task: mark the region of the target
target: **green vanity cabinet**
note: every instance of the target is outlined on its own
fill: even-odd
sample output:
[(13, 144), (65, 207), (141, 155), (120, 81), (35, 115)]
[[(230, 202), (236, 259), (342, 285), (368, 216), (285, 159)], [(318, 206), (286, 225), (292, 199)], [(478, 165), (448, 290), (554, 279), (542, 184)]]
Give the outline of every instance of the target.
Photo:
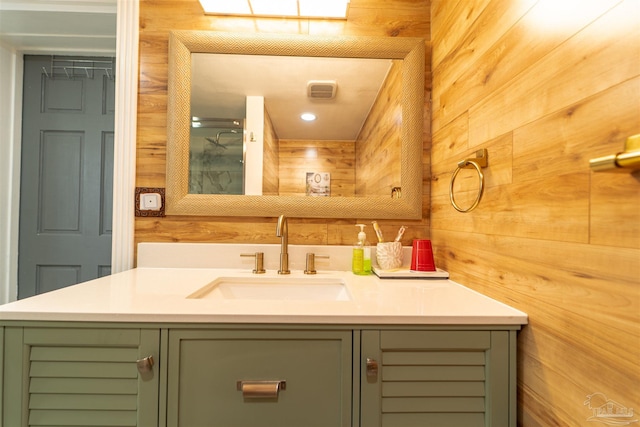
[[(178, 323), (169, 324), (5, 321), (0, 324), (0, 374), (4, 380), (0, 389), (0, 421), (3, 426), (19, 427), (57, 425), (75, 426), (202, 427), (240, 427), (261, 425), (284, 427), (435, 427), (516, 426), (516, 334), (521, 325), (487, 326), (423, 325), (265, 325)], [(145, 363), (150, 355), (155, 361), (152, 367)]]
[(158, 378), (153, 369), (140, 373), (138, 369), (138, 359), (142, 365), (148, 356), (157, 358), (160, 345), (158, 329), (123, 328), (115, 326), (108, 328), (82, 327), (59, 324), (55, 327), (48, 327), (42, 322), (42, 326), (6, 326), (2, 328), (4, 337), (1, 356), (3, 379), (0, 412), (1, 425), (14, 427), (55, 425), (116, 427), (114, 426), (156, 426), (158, 422)]
[(169, 330), (167, 427), (248, 427), (260, 425), (286, 427), (346, 427), (352, 425), (352, 330), (185, 330)]
[(516, 330), (449, 330), (373, 330), (361, 331), (361, 426), (374, 427), (401, 427), (424, 426), (453, 427), (516, 426), (516, 376)]

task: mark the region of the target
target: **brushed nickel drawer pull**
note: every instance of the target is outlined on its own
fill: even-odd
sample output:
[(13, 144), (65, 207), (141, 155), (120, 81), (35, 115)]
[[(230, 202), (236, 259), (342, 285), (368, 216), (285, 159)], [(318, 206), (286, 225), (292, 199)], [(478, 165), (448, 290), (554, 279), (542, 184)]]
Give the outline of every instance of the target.
[(373, 377), (377, 377), (378, 373), (378, 362), (374, 359), (370, 358), (366, 358), (366, 375), (371, 378)]
[(272, 399), (277, 398), (280, 390), (286, 390), (286, 380), (275, 380), (273, 381), (237, 381), (237, 390), (242, 391), (244, 399)]
[(150, 355), (150, 356), (140, 359), (139, 358), (136, 362), (138, 371), (142, 374), (143, 373), (151, 372), (154, 364), (153, 356)]

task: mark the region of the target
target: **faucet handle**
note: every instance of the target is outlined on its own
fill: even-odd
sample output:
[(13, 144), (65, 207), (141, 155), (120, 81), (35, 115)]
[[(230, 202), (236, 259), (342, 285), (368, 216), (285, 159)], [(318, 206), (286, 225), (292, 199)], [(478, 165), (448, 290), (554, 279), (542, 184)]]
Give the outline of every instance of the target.
[(306, 269), (304, 270), (304, 274), (308, 274), (312, 275), (317, 273), (316, 269), (315, 268), (315, 259), (318, 258), (325, 258), (327, 259), (331, 257), (328, 255), (316, 255), (313, 253), (307, 253), (306, 256)]
[(255, 266), (253, 270), (252, 269), (252, 273), (257, 274), (262, 274), (266, 272), (264, 268), (264, 253), (262, 252), (257, 252), (252, 254), (248, 253), (240, 254), (241, 257), (254, 257), (255, 259)]

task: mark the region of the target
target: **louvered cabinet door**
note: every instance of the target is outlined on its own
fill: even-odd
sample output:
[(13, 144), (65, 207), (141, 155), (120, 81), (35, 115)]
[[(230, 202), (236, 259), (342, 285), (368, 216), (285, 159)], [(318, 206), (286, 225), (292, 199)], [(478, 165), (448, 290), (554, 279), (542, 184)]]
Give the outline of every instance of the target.
[(413, 331), (383, 330), (383, 331), (362, 331), (361, 358), (361, 426), (374, 427), (411, 427), (415, 426), (459, 427), (516, 426), (515, 373), (515, 346), (516, 332), (507, 330), (455, 330)]
[(5, 426), (83, 426), (87, 427), (156, 426), (158, 422), (158, 376), (153, 369), (139, 373), (137, 361), (149, 356), (157, 356), (159, 349), (159, 330), (124, 329), (22, 327), (6, 327), (5, 332), (5, 349), (3, 365), (5, 376), (3, 387), (4, 399), (2, 418)]

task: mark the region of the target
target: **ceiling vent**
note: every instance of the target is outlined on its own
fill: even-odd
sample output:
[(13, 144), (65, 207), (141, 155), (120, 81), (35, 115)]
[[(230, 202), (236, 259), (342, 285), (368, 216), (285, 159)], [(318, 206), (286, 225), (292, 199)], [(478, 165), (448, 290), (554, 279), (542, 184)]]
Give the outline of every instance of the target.
[(335, 97), (337, 89), (337, 84), (335, 80), (326, 80), (322, 81), (318, 80), (308, 81), (307, 88), (307, 94), (309, 98), (316, 99), (331, 99)]

